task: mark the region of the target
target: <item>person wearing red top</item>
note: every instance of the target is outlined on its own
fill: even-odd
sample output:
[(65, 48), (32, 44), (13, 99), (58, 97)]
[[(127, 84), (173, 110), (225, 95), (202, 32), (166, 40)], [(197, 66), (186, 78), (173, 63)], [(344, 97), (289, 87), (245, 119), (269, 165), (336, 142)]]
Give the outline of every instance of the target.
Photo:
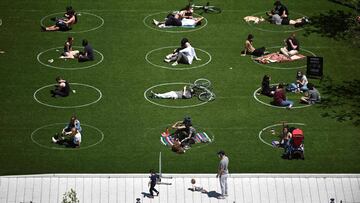
[(293, 106), (293, 102), (289, 100), (287, 100), (285, 93), (284, 87), (283, 84), (279, 84), (277, 89), (275, 90), (274, 97), (274, 101), (273, 101), (276, 106), (283, 106), (289, 108), (291, 108)]

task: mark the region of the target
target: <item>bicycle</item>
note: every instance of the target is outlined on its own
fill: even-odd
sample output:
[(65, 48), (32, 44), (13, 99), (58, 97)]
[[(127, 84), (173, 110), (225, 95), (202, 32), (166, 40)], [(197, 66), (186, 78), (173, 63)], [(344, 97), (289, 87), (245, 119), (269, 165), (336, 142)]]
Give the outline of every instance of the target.
[(208, 79), (202, 78), (195, 80), (193, 84), (189, 87), (193, 89), (195, 94), (198, 98), (199, 100), (204, 101), (211, 101), (215, 100), (216, 96), (212, 91), (211, 88), (211, 83)]
[(218, 14), (222, 12), (221, 8), (220, 8), (213, 6), (210, 5), (210, 2), (207, 2), (206, 5), (196, 5), (190, 1), (189, 3), (192, 9), (193, 8), (195, 10), (201, 10), (203, 11), (199, 14), (201, 14), (205, 12), (206, 13), (211, 13)]

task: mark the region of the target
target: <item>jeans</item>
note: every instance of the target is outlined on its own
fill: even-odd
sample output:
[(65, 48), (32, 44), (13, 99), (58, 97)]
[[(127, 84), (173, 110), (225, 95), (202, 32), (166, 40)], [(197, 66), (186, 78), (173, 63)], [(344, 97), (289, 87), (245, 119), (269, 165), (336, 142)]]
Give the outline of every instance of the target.
[(293, 105), (293, 102), (289, 100), (283, 100), (280, 105), (281, 106), (288, 106)]

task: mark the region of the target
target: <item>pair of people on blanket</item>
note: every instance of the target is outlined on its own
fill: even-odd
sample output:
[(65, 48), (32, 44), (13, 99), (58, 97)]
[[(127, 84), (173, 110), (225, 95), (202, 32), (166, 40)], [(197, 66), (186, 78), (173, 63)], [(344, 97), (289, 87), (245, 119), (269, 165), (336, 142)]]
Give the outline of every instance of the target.
[[(291, 56), (298, 54), (300, 49), (299, 41), (296, 39), (296, 35), (297, 34), (293, 33), (285, 40), (284, 39), (285, 47), (281, 48), (280, 51), (282, 54), (289, 58), (291, 58)], [(253, 44), (253, 42), (254, 36), (251, 34), (249, 34), (245, 42), (245, 48), (243, 52), (242, 50), (242, 56), (251, 55), (259, 57), (264, 55), (265, 53), (266, 55), (266, 49), (265, 47), (255, 48)]]
[(153, 18), (153, 22), (157, 27), (161, 28), (172, 27), (194, 27), (198, 25), (201, 25), (201, 23), (204, 18), (202, 17), (193, 17), (193, 8), (189, 5), (179, 11), (176, 11), (169, 14), (166, 16), (165, 21), (161, 21), (161, 22), (154, 19)]
[(193, 127), (191, 118), (189, 117), (185, 117), (183, 121), (179, 121), (175, 122), (172, 126), (172, 129), (176, 129), (174, 130), (176, 131), (169, 136), (173, 136), (175, 139), (176, 144), (180, 144), (184, 149), (188, 148), (193, 144), (195, 144), (196, 129)]

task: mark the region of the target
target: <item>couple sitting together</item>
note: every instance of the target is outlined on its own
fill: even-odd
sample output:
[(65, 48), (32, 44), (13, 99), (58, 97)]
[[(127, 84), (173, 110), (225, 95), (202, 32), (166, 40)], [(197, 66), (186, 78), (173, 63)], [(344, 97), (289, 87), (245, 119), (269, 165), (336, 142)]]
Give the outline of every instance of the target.
[(153, 18), (153, 22), (157, 27), (161, 28), (174, 27), (182, 27), (193, 28), (198, 25), (201, 25), (201, 21), (205, 18), (201, 17), (193, 17), (193, 8), (189, 5), (179, 11), (175, 11), (167, 15), (167, 16), (164, 21), (161, 22), (154, 19)]
[(171, 128), (176, 130), (175, 131), (175, 132), (170, 134), (169, 136), (173, 136), (175, 139), (174, 143), (172, 146), (172, 151), (176, 152), (177, 153), (184, 153), (186, 149), (190, 148), (192, 144), (195, 144), (196, 129), (193, 127), (191, 118), (189, 117), (185, 117), (183, 121), (178, 121), (173, 124)]
[[(285, 47), (281, 48), (280, 49), (281, 54), (285, 55), (285, 56), (290, 58), (290, 57), (298, 54), (300, 49), (300, 44), (298, 40), (296, 39), (296, 35), (297, 34), (293, 33), (285, 40), (284, 39)], [(253, 45), (253, 41), (254, 37), (252, 34), (249, 34), (246, 41), (245, 42), (245, 47), (244, 51), (240, 52), (242, 53), (242, 56), (251, 55), (259, 57), (264, 55), (269, 53), (267, 52), (265, 47), (257, 48), (256, 49)]]
[(65, 59), (73, 59), (77, 58), (79, 62), (93, 61), (94, 59), (94, 53), (93, 49), (86, 39), (83, 40), (82, 43), (84, 50), (81, 52), (77, 50), (73, 50), (74, 37), (68, 37), (68, 38), (64, 45), (63, 52), (60, 57), (60, 58)]
[(168, 63), (172, 63), (172, 66), (175, 66), (179, 64), (178, 63), (191, 65), (194, 59), (200, 61), (201, 59), (197, 57), (195, 50), (192, 46), (187, 38), (183, 38), (180, 43), (180, 47), (176, 49), (171, 53), (165, 56), (164, 62)]

